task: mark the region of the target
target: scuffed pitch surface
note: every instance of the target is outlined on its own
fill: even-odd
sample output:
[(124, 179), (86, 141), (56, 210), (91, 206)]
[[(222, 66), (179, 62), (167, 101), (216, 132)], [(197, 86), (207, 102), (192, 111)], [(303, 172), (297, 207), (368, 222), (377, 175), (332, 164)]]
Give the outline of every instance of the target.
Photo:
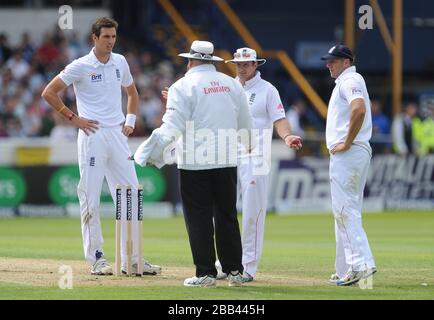
[[(103, 286), (113, 287), (114, 286), (178, 286), (182, 284), (185, 278), (190, 277), (194, 274), (194, 269), (186, 267), (164, 267), (161, 275), (152, 276), (148, 275), (142, 277), (112, 276), (99, 276), (91, 275), (88, 266), (82, 261), (71, 261), (67, 260), (61, 261), (46, 259), (29, 259), (0, 257), (0, 283), (8, 284), (38, 286), (39, 287), (58, 287), (58, 281), (62, 275), (59, 271), (59, 268), (64, 265), (72, 268), (73, 283), (74, 287)], [(279, 286), (295, 286), (324, 285), (324, 282), (313, 279), (305, 278), (289, 278), (284, 276), (262, 273), (258, 273), (257, 281), (247, 284), (250, 286), (278, 285)], [(217, 282), (222, 285), (226, 283), (225, 279)]]
[(0, 258), (0, 282), (23, 285), (27, 285), (49, 287), (57, 287), (59, 279), (63, 275), (59, 272), (59, 268), (64, 265), (72, 268), (73, 283), (74, 287), (87, 286), (133, 286), (150, 284), (155, 285), (160, 285), (164, 284), (171, 285), (179, 284), (183, 276), (189, 275), (191, 271), (186, 268), (165, 268), (164, 274), (156, 276), (131, 277), (123, 276), (118, 277), (112, 276), (98, 276), (90, 274), (90, 269), (84, 261), (71, 261), (67, 260), (61, 261), (45, 259)]

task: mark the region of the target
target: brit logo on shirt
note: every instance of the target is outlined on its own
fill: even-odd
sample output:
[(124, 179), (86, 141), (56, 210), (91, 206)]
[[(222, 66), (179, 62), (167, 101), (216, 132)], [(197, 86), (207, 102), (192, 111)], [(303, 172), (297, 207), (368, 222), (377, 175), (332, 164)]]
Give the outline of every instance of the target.
[(254, 102), (256, 95), (255, 93), (252, 93), (249, 99), (249, 103), (251, 106)]
[(119, 69), (116, 69), (116, 76), (118, 81), (120, 81), (121, 78), (120, 71)]
[(90, 75), (91, 81), (92, 83), (101, 82), (102, 80), (102, 74), (98, 74), (92, 73)]

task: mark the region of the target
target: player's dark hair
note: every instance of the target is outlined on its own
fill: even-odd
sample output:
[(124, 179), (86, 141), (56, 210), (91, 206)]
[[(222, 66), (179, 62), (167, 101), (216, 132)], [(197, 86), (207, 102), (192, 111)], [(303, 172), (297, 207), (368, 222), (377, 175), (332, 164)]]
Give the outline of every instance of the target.
[(99, 18), (93, 23), (92, 28), (92, 34), (95, 34), (96, 37), (99, 37), (101, 32), (101, 29), (104, 28), (115, 28), (117, 31), (118, 25), (118, 24), (114, 19), (107, 17), (102, 17), (100, 18)]

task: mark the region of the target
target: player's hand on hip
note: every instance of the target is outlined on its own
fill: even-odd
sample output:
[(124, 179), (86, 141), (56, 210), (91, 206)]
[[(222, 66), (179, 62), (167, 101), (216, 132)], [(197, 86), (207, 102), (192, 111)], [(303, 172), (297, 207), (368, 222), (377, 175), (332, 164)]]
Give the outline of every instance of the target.
[(134, 130), (135, 129), (130, 126), (124, 125), (122, 131), (122, 132), (126, 137), (130, 137), (128, 136), (133, 133)]
[(349, 150), (350, 146), (348, 146), (344, 143), (340, 143), (336, 145), (335, 145), (331, 151), (329, 152), (333, 155), (335, 155), (335, 154), (340, 152), (344, 152), (348, 150)]
[(91, 133), (95, 133), (98, 128), (98, 121), (94, 120), (87, 119), (82, 117), (75, 117), (71, 119), (72, 123), (80, 129), (87, 135), (89, 135)]
[(298, 150), (302, 148), (302, 141), (301, 137), (293, 135), (290, 135), (285, 138), (285, 143), (289, 148), (293, 149)]

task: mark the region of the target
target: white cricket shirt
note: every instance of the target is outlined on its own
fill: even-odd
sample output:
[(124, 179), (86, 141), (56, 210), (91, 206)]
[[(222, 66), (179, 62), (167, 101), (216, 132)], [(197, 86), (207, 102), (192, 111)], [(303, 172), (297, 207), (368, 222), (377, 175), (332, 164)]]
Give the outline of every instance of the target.
[(128, 65), (124, 56), (115, 53), (111, 53), (109, 61), (105, 64), (101, 63), (95, 55), (92, 48), (89, 54), (73, 61), (59, 74), (60, 79), (67, 85), (73, 84), (74, 90), (76, 97), (78, 113), (80, 117), (98, 121), (101, 127), (109, 127), (119, 125), (126, 120), (122, 110), (121, 96), (122, 97), (121, 87), (128, 87), (134, 82)]
[(328, 107), (326, 130), (326, 141), (327, 147), (330, 151), (336, 144), (344, 142), (349, 130), (351, 107), (351, 102), (359, 97), (364, 100), (366, 111), (364, 120), (361, 128), (354, 140), (353, 143), (364, 147), (371, 151), (369, 142), (372, 132), (371, 105), (369, 96), (364, 79), (360, 74), (356, 72), (356, 68), (353, 66), (346, 69), (335, 81), (336, 84), (331, 96)]
[[(182, 149), (178, 159), (178, 168), (188, 170), (202, 170), (227, 167), (233, 167), (237, 165), (237, 139), (226, 139), (219, 141), (219, 130), (232, 130), (236, 132), (240, 129), (251, 130), (251, 118), (243, 88), (237, 80), (217, 71), (214, 65), (204, 64), (190, 69), (186, 74), (169, 88), (166, 112), (163, 117), (162, 129), (176, 129), (184, 134)], [(235, 160), (229, 163), (225, 161), (220, 162), (217, 153), (223, 151), (235, 155)], [(225, 146), (225, 150), (218, 150), (219, 142)]]
[(271, 143), (274, 122), (278, 120), (286, 117), (283, 105), (281, 101), (280, 96), (276, 88), (269, 82), (261, 78), (261, 74), (258, 70), (253, 78), (245, 82), (244, 89), (252, 119), (252, 128), (259, 131), (255, 150), (251, 153), (254, 155), (258, 153), (262, 154)]

